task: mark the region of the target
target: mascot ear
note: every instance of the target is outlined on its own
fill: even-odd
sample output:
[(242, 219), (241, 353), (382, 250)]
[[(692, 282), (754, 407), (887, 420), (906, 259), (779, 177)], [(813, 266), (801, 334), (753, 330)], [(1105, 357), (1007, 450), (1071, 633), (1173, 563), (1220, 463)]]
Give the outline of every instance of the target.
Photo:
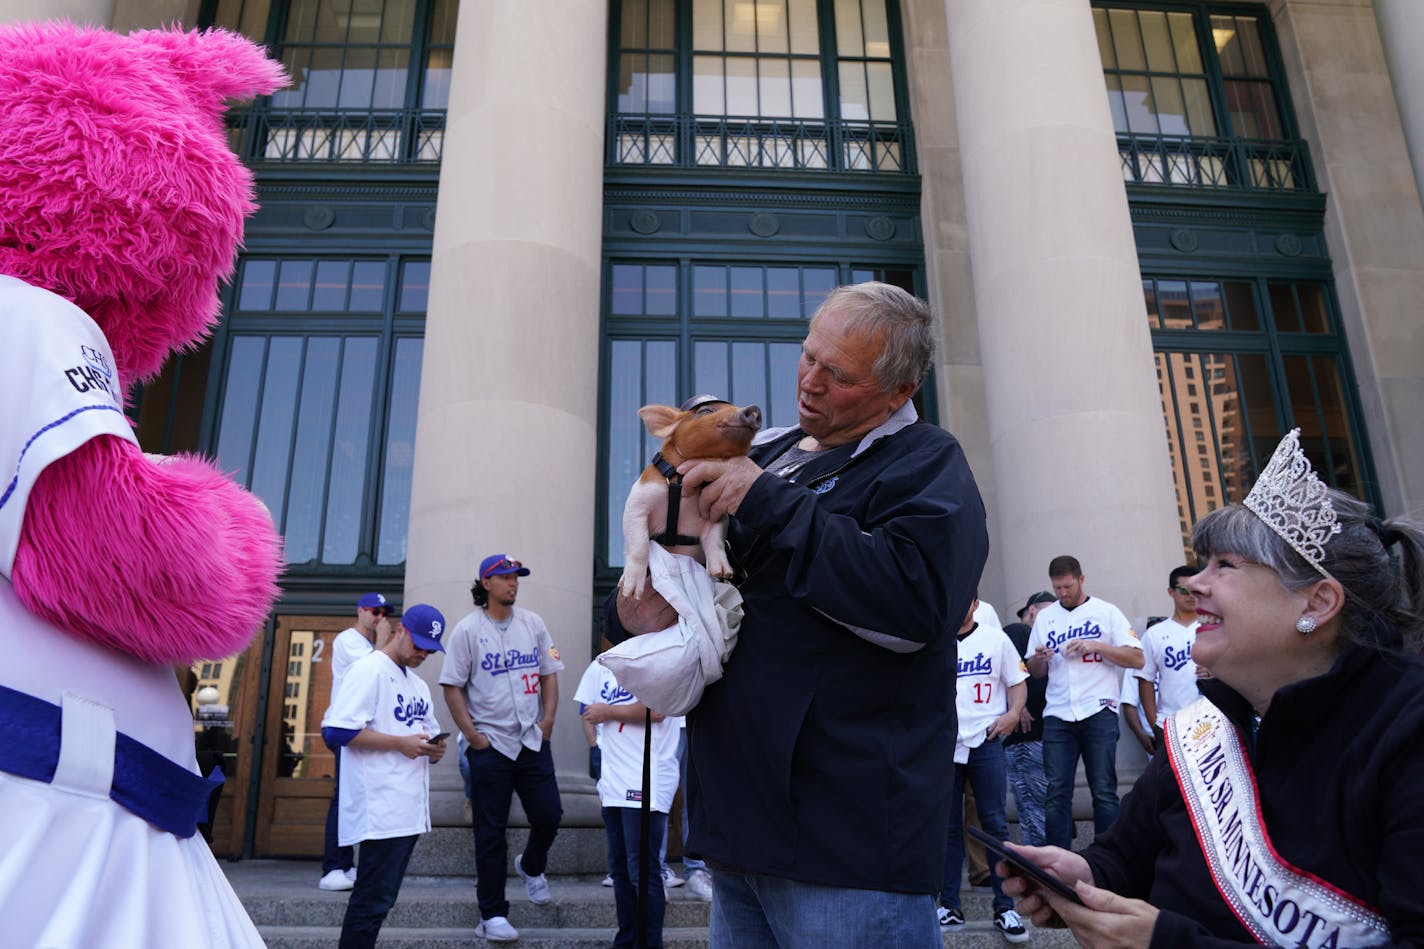
[(228, 99), (246, 99), (272, 92), (286, 85), (288, 79), (282, 66), (269, 58), (264, 48), (238, 34), (223, 29), (213, 29), (202, 32), (155, 30), (134, 31), (126, 38), (153, 60), (165, 61), (177, 76), (185, 93), (220, 116)]

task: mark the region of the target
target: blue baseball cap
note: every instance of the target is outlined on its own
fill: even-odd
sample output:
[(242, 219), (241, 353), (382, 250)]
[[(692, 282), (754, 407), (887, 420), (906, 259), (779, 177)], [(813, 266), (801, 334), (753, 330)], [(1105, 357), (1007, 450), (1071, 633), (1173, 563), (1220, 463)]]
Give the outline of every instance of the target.
[(496, 554), (485, 558), (481, 563), (478, 576), (481, 580), (494, 575), (502, 575), (515, 574), (519, 576), (527, 576), (532, 572), (519, 561), (509, 559), (506, 554)]
[(406, 630), (415, 646), (426, 651), (444, 651), (441, 641), (445, 627), (445, 619), (438, 609), (426, 604), (417, 604), (405, 610), (399, 621), (402, 627)]
[(373, 609), (378, 608), (389, 609), (389, 605), (387, 599), (380, 593), (373, 592), (362, 595), (358, 601), (358, 608), (368, 608)]

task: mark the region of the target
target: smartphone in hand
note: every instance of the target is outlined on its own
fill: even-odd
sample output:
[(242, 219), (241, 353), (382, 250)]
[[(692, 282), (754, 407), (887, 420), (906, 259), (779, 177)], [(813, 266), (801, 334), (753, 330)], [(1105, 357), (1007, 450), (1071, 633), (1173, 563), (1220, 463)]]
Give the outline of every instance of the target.
[(441, 732), (436, 735), (426, 739), (427, 743), (433, 744), (441, 742), (448, 738), (450, 734), (449, 732)]
[(1030, 862), (1025, 858), (1008, 850), (1003, 843), (976, 827), (966, 826), (965, 831), (988, 850), (991, 866), (999, 860), (1004, 860), (1017, 872), (1034, 883), (1063, 897), (1081, 905), (1082, 901), (1072, 886), (1048, 870)]

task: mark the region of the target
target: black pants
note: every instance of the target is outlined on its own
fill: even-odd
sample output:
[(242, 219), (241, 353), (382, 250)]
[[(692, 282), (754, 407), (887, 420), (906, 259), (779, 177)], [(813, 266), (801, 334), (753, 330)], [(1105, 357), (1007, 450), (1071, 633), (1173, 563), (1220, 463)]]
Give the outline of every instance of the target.
[(370, 949), (376, 945), (377, 936), (388, 913), (396, 901), (403, 878), (419, 835), (362, 841), (357, 877), (348, 902), (339, 942), (340, 949)]
[(338, 846), (338, 826), (341, 746), (330, 747), (333, 753), (335, 773), (333, 791), (326, 818), (322, 871), (323, 876), (333, 869), (348, 870), (354, 866), (354, 852), (351, 846)]
[(508, 916), (510, 905), (505, 895), (508, 860), (506, 833), (512, 794), (517, 793), (530, 823), (530, 836), (520, 865), (529, 876), (537, 876), (545, 871), (548, 852), (557, 834), (562, 812), (549, 741), (545, 740), (538, 753), (522, 746), (518, 758), (512, 761), (491, 747), (467, 750), (467, 758), (470, 766), (473, 831), (476, 851), (477, 895), (482, 919)]

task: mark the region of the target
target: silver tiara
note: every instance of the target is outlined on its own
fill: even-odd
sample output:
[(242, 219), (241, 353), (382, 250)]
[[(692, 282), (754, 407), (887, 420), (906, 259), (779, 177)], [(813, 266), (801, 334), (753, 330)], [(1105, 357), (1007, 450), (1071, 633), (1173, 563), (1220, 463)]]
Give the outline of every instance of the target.
[(1323, 566), (1325, 543), (1341, 529), (1326, 487), (1314, 473), (1299, 445), (1300, 428), (1295, 428), (1283, 438), (1243, 503), (1323, 576), (1334, 579)]

